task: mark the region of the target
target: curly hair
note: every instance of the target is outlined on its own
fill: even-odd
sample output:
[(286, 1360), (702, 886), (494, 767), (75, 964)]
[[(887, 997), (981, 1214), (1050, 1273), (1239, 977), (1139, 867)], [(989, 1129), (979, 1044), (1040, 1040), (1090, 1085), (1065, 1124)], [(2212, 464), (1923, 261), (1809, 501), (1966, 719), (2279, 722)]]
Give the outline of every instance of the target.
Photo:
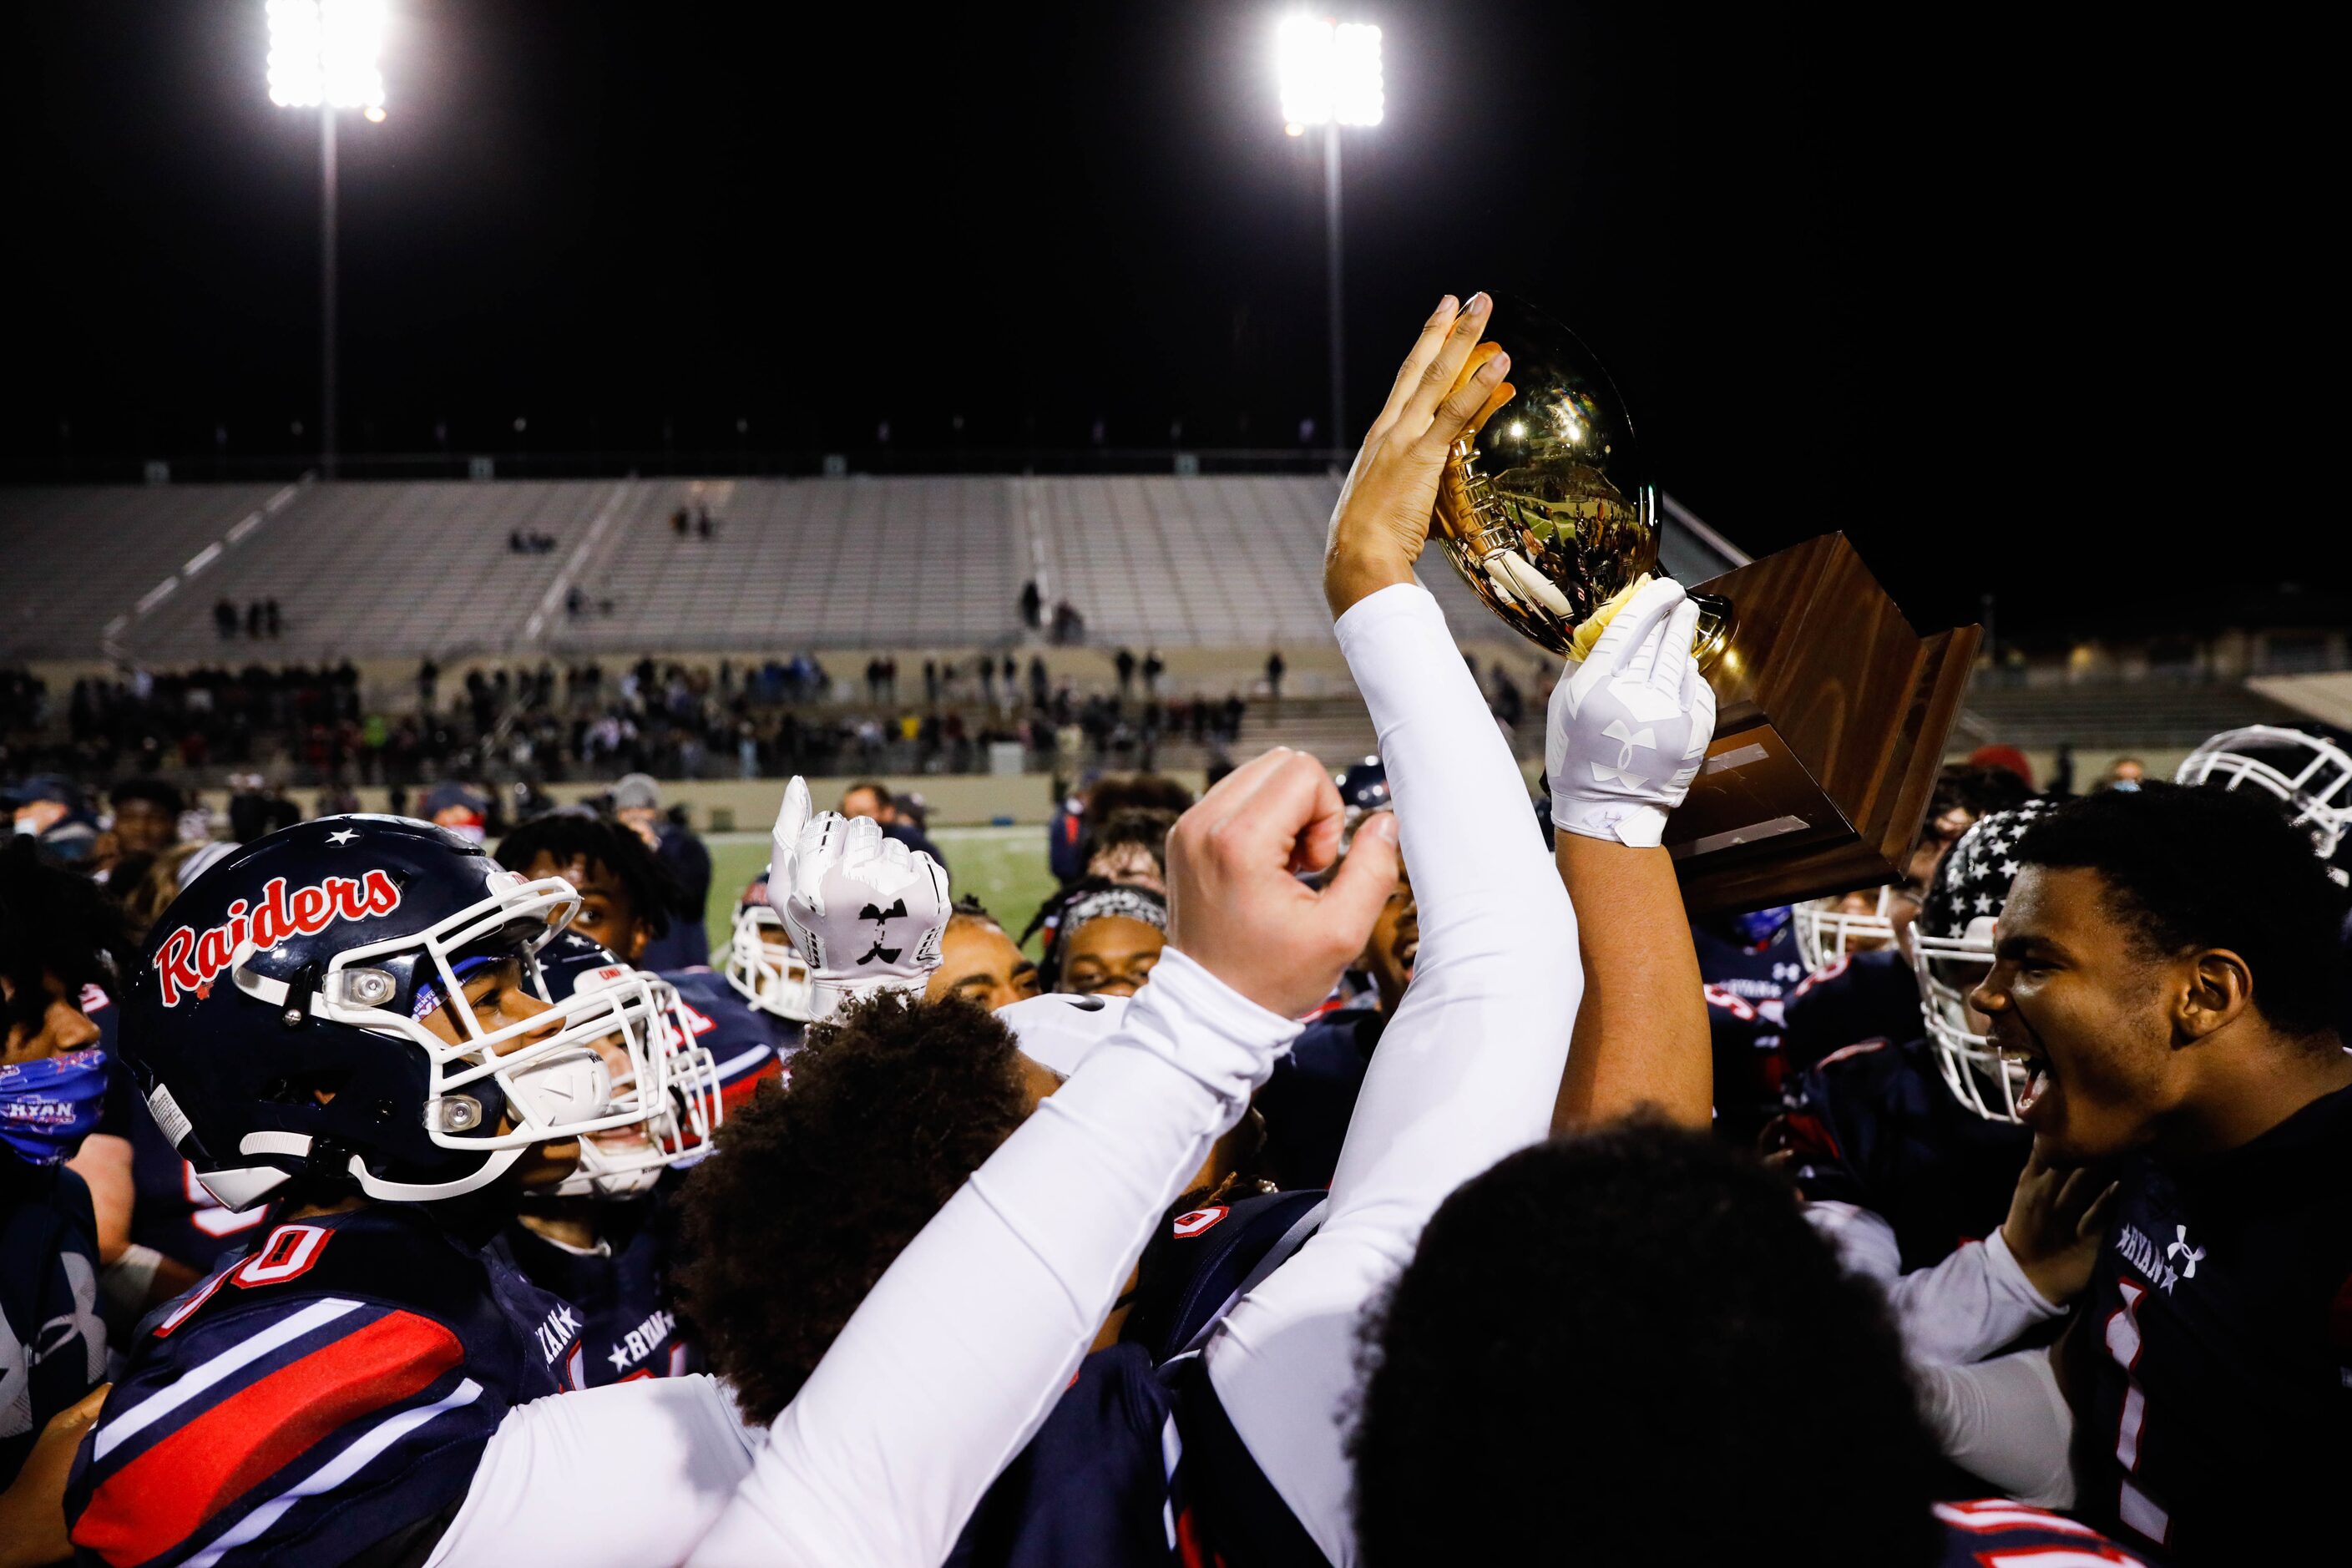
[(611, 821), (571, 811), (555, 811), (517, 826), (499, 842), (496, 859), (509, 869), (522, 869), (542, 856), (560, 867), (577, 861), (604, 866), (621, 884), (638, 920), (654, 937), (666, 935), (684, 895), (675, 875), (634, 831)]
[[(1366, 1319), (1360, 1360), (1367, 1373), (1351, 1441), (1356, 1531), (1364, 1563), (1551, 1562), (1567, 1548), (1591, 1563), (1885, 1564), (1934, 1563), (1940, 1540), (1928, 1508), (1939, 1476), (1937, 1456), (1916, 1412), (1895, 1331), (1874, 1285), (1847, 1272), (1801, 1215), (1792, 1188), (1750, 1158), (1696, 1131), (1636, 1121), (1517, 1152), (1457, 1190), (1438, 1210), (1386, 1301)], [(1833, 1506), (1791, 1505), (1790, 1486), (1798, 1469), (1836, 1477)]]
[(747, 1420), (771, 1423), (801, 1388), (865, 1296), (908, 1244), (1024, 1118), (1026, 1103), (1012, 1033), (992, 1016), (958, 998), (929, 1002), (887, 994), (852, 1003), (830, 1021), (812, 1026), (793, 1062), (789, 1091), (757, 1095), (717, 1131), (715, 1154), (694, 1168), (680, 1190), (680, 1310), (700, 1331), (714, 1370), (730, 1383)]
[(90, 984), (111, 989), (136, 957), (137, 947), (121, 907), (106, 889), (87, 879), (41, 859), (30, 837), (17, 836), (0, 847), (0, 976), (6, 980), (7, 999), (0, 1010), (0, 1039), (16, 1026), (37, 1032), (51, 1002), (45, 980), (53, 975), (72, 996)]

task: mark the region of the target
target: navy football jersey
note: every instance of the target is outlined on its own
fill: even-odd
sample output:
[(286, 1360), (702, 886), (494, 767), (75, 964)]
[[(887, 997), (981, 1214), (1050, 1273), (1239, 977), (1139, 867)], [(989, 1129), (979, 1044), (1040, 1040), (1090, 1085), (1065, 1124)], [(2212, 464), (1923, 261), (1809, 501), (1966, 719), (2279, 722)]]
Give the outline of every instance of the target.
[(1307, 1191), (1246, 1197), (1172, 1215), (1144, 1254), (1135, 1297), (1118, 1344), (1088, 1355), (1035, 1436), (990, 1488), (948, 1561), (953, 1568), (1328, 1568), (1325, 1559), (1278, 1497), (1231, 1426), (1193, 1348), (1233, 1305), (1255, 1271), (1295, 1252), (1318, 1223), (1325, 1194)]
[(1708, 1007), (1717, 1123), (1725, 1136), (1748, 1143), (1779, 1106), (1784, 1072), (1781, 1047), (1784, 1000), (1804, 977), (1792, 922), (1783, 921), (1770, 939), (1758, 945), (1712, 922), (1693, 922), (1692, 935)]
[(1983, 1239), (2002, 1223), (2032, 1146), (2032, 1134), (2021, 1125), (1984, 1119), (1960, 1104), (1944, 1081), (1927, 1043), (1916, 1040), (1899, 1046), (1874, 1039), (1836, 1050), (1797, 1082), (1786, 1111), (1766, 1134), (1767, 1148), (1790, 1152), (1792, 1174), (1808, 1199), (1848, 1202), (1879, 1214), (1895, 1230), (1905, 1272), (1932, 1266), (1969, 1241)]
[(385, 1204), (272, 1226), (250, 1255), (227, 1266), (143, 1321), (99, 1422), (79, 1449), (66, 1510), (82, 1561), (111, 1564), (341, 1563), (362, 1557), (419, 1561), (462, 1503), (485, 1446), (509, 1408), (579, 1383), (578, 1317), (504, 1264), (453, 1237), (416, 1205)]
[(1792, 1077), (1808, 1069), (1836, 1050), (1869, 1038), (1908, 1039), (1918, 1034), (1921, 1022), (1916, 980), (1900, 953), (1890, 950), (1851, 954), (1834, 959), (1807, 977), (1785, 998), (1782, 1047), (1787, 1071)]
[(2144, 1560), (2125, 1551), (2089, 1526), (2055, 1513), (2005, 1499), (1986, 1499), (1936, 1504), (1933, 1510), (1943, 1531), (1943, 1552), (1937, 1568), (2145, 1568)]
[(542, 1237), (518, 1219), (503, 1228), (489, 1247), (536, 1285), (573, 1307), (580, 1320), (581, 1382), (587, 1387), (653, 1376), (675, 1376), (705, 1370), (699, 1348), (676, 1316), (668, 1278), (670, 1247), (666, 1201), (660, 1189), (641, 1198), (593, 1204), (604, 1253), (586, 1256)]
[(659, 977), (677, 987), (696, 1044), (710, 1050), (719, 1073), (724, 1107), (732, 1110), (762, 1082), (788, 1077), (782, 1065), (799, 1047), (802, 1026), (751, 1007), (722, 974), (707, 968), (691, 968), (661, 973)]
[(2078, 1512), (2137, 1548), (2177, 1563), (2290, 1560), (2260, 1552), (2337, 1538), (2342, 1488), (2352, 1470), (2352, 1088), (2323, 1097), (2250, 1143), (2218, 1155), (2161, 1162), (2141, 1156), (2126, 1164), (2111, 1231), (2064, 1350), (2076, 1406), (2074, 1467)]
[(104, 1379), (109, 1339), (98, 1310), (96, 1226), (89, 1193), (79, 1176), (63, 1164), (35, 1166), (0, 1149), (0, 1489), (12, 1481), (48, 1420), (80, 1399)]
[(1307, 1025), (1287, 1054), (1280, 1058), (1252, 1101), (1265, 1121), (1265, 1142), (1255, 1163), (1265, 1174), (1286, 1191), (1328, 1186), (1371, 1056), (1389, 1017), (1375, 1006), (1354, 1006), (1330, 1012)]

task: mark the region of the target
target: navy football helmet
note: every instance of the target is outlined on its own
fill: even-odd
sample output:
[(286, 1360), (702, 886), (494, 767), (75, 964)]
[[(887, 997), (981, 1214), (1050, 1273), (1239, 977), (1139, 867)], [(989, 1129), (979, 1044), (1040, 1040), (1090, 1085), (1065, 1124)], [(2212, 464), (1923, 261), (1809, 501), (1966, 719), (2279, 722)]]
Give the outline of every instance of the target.
[(656, 1079), (646, 1049), (652, 1010), (642, 989), (588, 990), (519, 1022), (478, 1016), (464, 989), (469, 973), (513, 958), (535, 982), (538, 952), (577, 913), (579, 895), (563, 879), (528, 879), (499, 868), (479, 847), (433, 825), (388, 816), (347, 815), (303, 822), (237, 848), (193, 881), (158, 921), (122, 1001), (121, 1045), (159, 1126), (223, 1205), (239, 1210), (268, 1198), (299, 1175), (391, 1201), (434, 1201), (478, 1190), (498, 1179), (536, 1144), (572, 1141), (646, 1121), (642, 1103), (614, 1104), (612, 1072), (599, 1045), (625, 1053), (636, 1083)]
[(1966, 998), (1991, 969), (1998, 919), (2019, 866), (2012, 855), (2035, 818), (2053, 805), (2045, 797), (2033, 797), (2014, 810), (1994, 812), (1978, 820), (1940, 860), (1908, 935), (1910, 955), (1918, 984), (1923, 1022), (1947, 1086), (1963, 1107), (1990, 1121), (2019, 1122), (2017, 1101), (2029, 1084), (2024, 1065), (2004, 1054), (1978, 1026)]
[[(711, 1134), (722, 1118), (719, 1073), (710, 1050), (698, 1045), (679, 992), (669, 981), (625, 964), (616, 955), (579, 932), (562, 931), (539, 953), (539, 973), (545, 1000), (562, 1005), (583, 994), (626, 992), (635, 1005), (624, 1009), (618, 1022), (624, 1034), (598, 1044), (612, 1071), (614, 1110), (643, 1109), (642, 1126), (591, 1135), (581, 1140), (581, 1168), (554, 1190), (554, 1196), (635, 1197), (651, 1190), (666, 1168), (694, 1163), (709, 1152)], [(643, 1060), (648, 1071), (641, 1075), (628, 1063)]]

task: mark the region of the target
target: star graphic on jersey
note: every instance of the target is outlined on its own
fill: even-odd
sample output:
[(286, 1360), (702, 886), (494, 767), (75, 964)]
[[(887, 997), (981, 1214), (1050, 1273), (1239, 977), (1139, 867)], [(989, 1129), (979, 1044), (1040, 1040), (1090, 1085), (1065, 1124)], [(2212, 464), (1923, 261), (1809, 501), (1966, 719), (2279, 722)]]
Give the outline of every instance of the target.
[(358, 836), (357, 830), (344, 829), (327, 835), (327, 840), (331, 846), (343, 847)]
[(608, 1358), (612, 1363), (615, 1373), (625, 1373), (628, 1367), (630, 1359), (625, 1346), (616, 1343), (612, 1350)]

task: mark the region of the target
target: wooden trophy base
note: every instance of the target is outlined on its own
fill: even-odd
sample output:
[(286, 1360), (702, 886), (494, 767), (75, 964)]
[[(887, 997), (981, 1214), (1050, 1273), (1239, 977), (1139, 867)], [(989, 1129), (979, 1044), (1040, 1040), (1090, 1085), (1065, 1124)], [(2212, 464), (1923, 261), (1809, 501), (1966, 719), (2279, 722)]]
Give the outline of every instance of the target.
[(1973, 625), (1920, 637), (1841, 533), (1818, 537), (1692, 587), (1729, 600), (1735, 619), (1727, 645), (1708, 671), (1718, 710), (1707, 761), (1664, 832), (1689, 910), (1695, 914), (1762, 908), (1898, 880), (1921, 827), (1946, 742), (1969, 682), (1981, 628)]

